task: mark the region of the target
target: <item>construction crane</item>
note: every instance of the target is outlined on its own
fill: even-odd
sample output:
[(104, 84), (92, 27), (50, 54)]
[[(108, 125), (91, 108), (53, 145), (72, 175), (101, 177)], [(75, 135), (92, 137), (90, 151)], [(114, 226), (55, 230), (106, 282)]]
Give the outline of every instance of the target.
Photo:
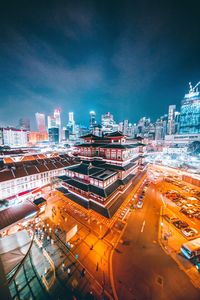
[(190, 88), (189, 92), (191, 93), (192, 92), (198, 92), (198, 87), (200, 84), (200, 80), (193, 88), (191, 82), (189, 82), (189, 86)]

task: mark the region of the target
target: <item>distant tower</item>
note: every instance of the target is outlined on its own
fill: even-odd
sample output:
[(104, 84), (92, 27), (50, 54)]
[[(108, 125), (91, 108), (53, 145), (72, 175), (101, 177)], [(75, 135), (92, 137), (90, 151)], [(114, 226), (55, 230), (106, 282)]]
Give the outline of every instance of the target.
[(59, 110), (58, 108), (54, 110), (54, 117), (56, 121), (56, 124), (59, 129), (61, 128), (61, 119), (60, 112), (61, 114), (60, 108)]
[(171, 135), (175, 133), (175, 119), (176, 105), (171, 105), (169, 106), (168, 115), (168, 134)]
[(69, 123), (73, 123), (74, 121), (74, 113), (73, 112), (69, 112)]
[(96, 113), (94, 111), (90, 111), (89, 115), (90, 113), (90, 124), (89, 125), (91, 131), (95, 126), (96, 124)]
[(40, 132), (44, 132), (46, 131), (45, 118), (45, 114), (41, 113), (36, 112), (38, 113), (35, 114), (36, 120), (37, 130)]
[(123, 134), (126, 134), (124, 135), (128, 134), (128, 130), (129, 122), (128, 120), (124, 120), (123, 123)]
[(54, 109), (54, 117), (56, 125), (56, 128), (58, 128), (59, 136), (59, 143), (61, 140), (61, 118), (60, 113), (61, 115), (61, 110), (59, 108), (55, 108), (57, 109)]
[(72, 135), (75, 135), (76, 131), (76, 128), (74, 118), (74, 114), (73, 112), (69, 112), (69, 118), (67, 127), (69, 131)]
[(113, 132), (118, 130), (118, 124), (115, 123), (112, 113), (111, 115), (110, 112), (106, 112), (106, 114), (102, 115), (101, 120), (102, 129), (102, 133), (108, 133)]
[(48, 116), (47, 118), (48, 124), (48, 129), (51, 128), (58, 128), (56, 122), (56, 118), (55, 117), (51, 115), (52, 116)]

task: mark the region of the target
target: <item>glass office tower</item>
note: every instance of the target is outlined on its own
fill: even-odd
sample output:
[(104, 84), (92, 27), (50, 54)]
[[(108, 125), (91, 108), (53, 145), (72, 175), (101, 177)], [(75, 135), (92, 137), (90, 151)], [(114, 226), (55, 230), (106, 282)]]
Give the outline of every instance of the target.
[(187, 93), (181, 103), (180, 122), (180, 134), (200, 134), (200, 93), (198, 90), (198, 86), (200, 82), (193, 88), (190, 83), (190, 89), (188, 95)]

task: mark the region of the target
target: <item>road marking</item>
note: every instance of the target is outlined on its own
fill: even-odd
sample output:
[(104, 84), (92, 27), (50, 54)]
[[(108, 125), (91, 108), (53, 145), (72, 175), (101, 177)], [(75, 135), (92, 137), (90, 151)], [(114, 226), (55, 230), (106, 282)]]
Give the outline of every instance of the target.
[(122, 222), (124, 220), (128, 213), (130, 209), (128, 209), (124, 216), (123, 215)]
[(195, 222), (191, 220), (190, 219), (191, 223), (192, 223), (196, 225), (196, 222)]
[(145, 220), (144, 220), (142, 225), (141, 232), (143, 232), (145, 224)]

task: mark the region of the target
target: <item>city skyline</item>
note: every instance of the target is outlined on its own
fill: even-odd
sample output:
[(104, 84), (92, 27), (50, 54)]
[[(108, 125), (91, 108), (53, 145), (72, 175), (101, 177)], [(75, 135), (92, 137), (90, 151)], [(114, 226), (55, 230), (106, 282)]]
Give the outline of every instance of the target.
[[(149, 116), (154, 120), (166, 111), (170, 104), (179, 104), (185, 91), (188, 81), (197, 82), (198, 78), (198, 66), (199, 22), (197, 6), (191, 5), (189, 13), (187, 5), (175, 3), (151, 5), (144, 1), (147, 10), (143, 11), (141, 3), (128, 1), (123, 5), (118, 2), (108, 1), (99, 3), (95, 1), (85, 1), (84, 6), (79, 0), (75, 4), (70, 1), (48, 2), (41, 4), (36, 2), (27, 5), (17, 2), (10, 6), (8, 2), (2, 5), (0, 22), (2, 33), (0, 41), (1, 45), (0, 55), (2, 59), (0, 64), (1, 74), (1, 109), (0, 116), (2, 124), (7, 120), (12, 127), (17, 123), (19, 110), (22, 118), (26, 117), (26, 112), (29, 111), (33, 123), (34, 114), (38, 109), (46, 115), (57, 106), (61, 107), (62, 111), (75, 111), (77, 123), (87, 123), (89, 114), (82, 114), (83, 108), (87, 112), (94, 110), (100, 116), (107, 111), (112, 112), (118, 122), (126, 118), (135, 123), (141, 116)], [(185, 23), (188, 14), (192, 14), (192, 21)]]
[[(150, 119), (151, 123), (155, 123), (161, 116), (165, 116), (168, 115), (170, 107), (175, 107), (175, 110), (179, 111), (181, 107), (181, 102), (183, 101), (184, 97), (182, 97), (182, 99), (179, 103), (178, 105), (170, 104), (166, 111), (164, 112), (160, 115), (156, 117), (157, 118), (152, 120), (152, 118), (148, 115), (142, 116), (137, 120), (133, 121), (125, 117), (123, 120), (117, 120), (115, 115), (114, 117), (114, 121), (118, 124), (125, 120), (128, 120), (128, 122), (134, 125), (134, 124), (138, 124), (141, 119), (145, 118)], [(15, 125), (5, 124), (1, 126), (6, 127), (17, 127), (17, 129), (20, 125), (21, 120), (28, 120), (30, 123), (30, 119), (32, 119), (32, 123), (31, 130), (33, 131), (38, 130), (38, 123), (36, 115), (39, 114), (39, 115), (43, 115), (45, 119), (45, 122), (48, 121), (49, 116), (51, 119), (51, 113), (50, 111), (47, 115), (43, 112), (38, 113), (37, 111), (33, 120), (31, 116), (25, 116), (25, 118), (21, 118), (19, 119), (20, 114), (16, 123), (18, 123), (19, 125), (15, 124)], [(106, 112), (100, 115), (96, 111), (92, 110), (89, 111), (84, 114), (88, 116), (88, 119), (86, 119), (86, 123), (82, 123), (76, 122), (76, 124), (78, 124), (82, 126), (85, 126), (89, 128), (90, 123), (91, 113), (95, 113), (95, 119), (96, 125), (101, 124), (101, 120), (103, 115), (109, 113), (113, 114), (112, 113), (112, 111)], [(65, 112), (60, 109), (62, 108), (56, 108), (54, 107), (53, 111), (59, 110), (62, 125), (65, 127), (69, 120), (72, 113), (74, 119), (75, 114), (75, 121), (77, 120), (76, 117), (76, 111), (75, 113), (71, 111)], [(188, 94), (190, 91), (191, 86), (192, 88), (192, 84), (190, 81), (188, 84), (189, 89), (188, 90)], [(46, 126), (47, 130), (48, 126)], [(196, 85), (199, 85), (199, 81), (198, 84)]]

